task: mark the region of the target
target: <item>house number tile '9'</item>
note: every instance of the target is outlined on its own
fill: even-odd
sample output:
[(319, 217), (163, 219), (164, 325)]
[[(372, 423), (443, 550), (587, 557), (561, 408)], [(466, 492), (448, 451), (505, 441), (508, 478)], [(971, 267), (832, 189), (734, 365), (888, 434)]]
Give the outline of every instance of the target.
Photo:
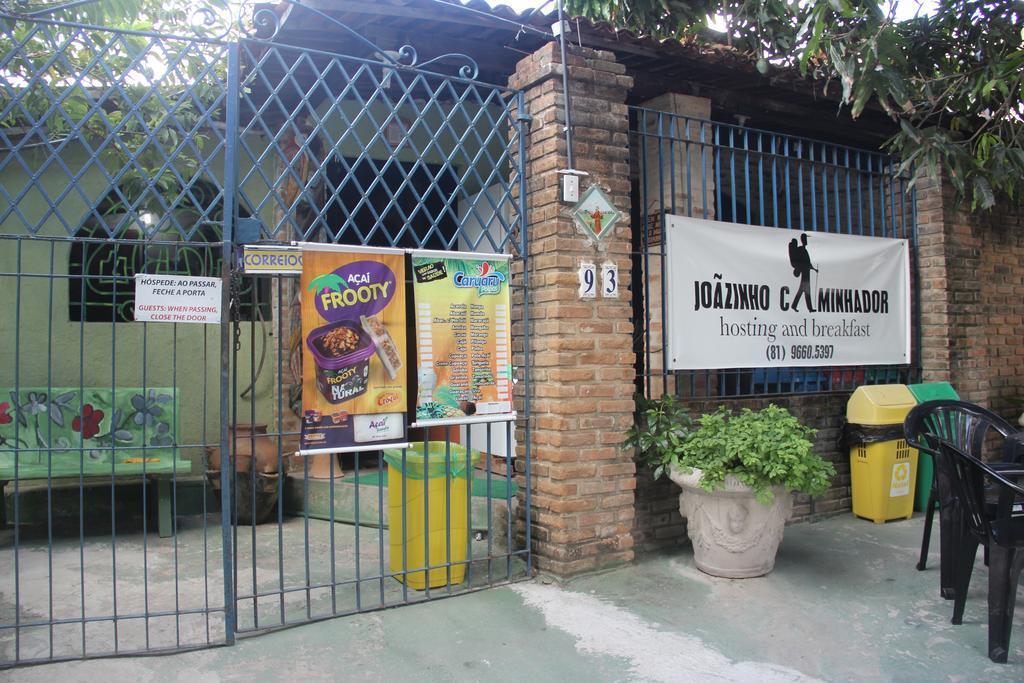
[(619, 294), (619, 282), (618, 269), (616, 264), (609, 261), (602, 264), (601, 269), (601, 281), (602, 297), (607, 298), (618, 298)]
[(595, 263), (582, 263), (578, 272), (579, 278), (579, 297), (584, 299), (589, 298), (595, 298), (597, 294), (597, 275)]

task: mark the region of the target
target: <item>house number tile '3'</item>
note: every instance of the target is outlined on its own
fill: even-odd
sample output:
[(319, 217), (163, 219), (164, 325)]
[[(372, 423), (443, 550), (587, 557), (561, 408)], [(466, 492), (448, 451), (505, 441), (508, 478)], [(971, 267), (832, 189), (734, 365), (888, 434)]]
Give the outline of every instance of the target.
[(607, 260), (601, 267), (602, 298), (618, 298), (619, 294), (619, 282), (618, 269), (616, 264)]

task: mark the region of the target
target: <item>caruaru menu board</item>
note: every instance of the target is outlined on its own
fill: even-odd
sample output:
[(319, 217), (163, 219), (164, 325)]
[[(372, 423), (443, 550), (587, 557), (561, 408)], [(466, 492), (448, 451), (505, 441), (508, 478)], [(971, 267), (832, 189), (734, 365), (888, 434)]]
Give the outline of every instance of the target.
[(378, 449), (381, 445), (405, 442), (407, 409), (405, 258), (403, 250), (343, 247), (304, 243), (301, 280), (301, 316), (303, 360), (302, 419), (300, 454)]
[(468, 416), (482, 416), (512, 413), (510, 294), (509, 289), (509, 256), (498, 255), (416, 251), (412, 255), (413, 285), (416, 321), (417, 378), (416, 423), (445, 424), (464, 422)]

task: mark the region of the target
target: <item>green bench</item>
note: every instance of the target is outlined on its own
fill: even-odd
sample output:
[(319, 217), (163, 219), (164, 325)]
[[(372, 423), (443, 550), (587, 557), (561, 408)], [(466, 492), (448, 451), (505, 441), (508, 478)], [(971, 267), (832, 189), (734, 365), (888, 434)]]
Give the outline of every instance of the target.
[(63, 478), (107, 478), (134, 475), (156, 480), (158, 493), (158, 524), (160, 537), (173, 536), (173, 496), (171, 480), (175, 474), (190, 474), (192, 463), (177, 456), (178, 397), (175, 388), (157, 387), (153, 388), (29, 387), (19, 386), (16, 393), (12, 387), (0, 389), (0, 522), (6, 523), (3, 494), (10, 481), (49, 480)]

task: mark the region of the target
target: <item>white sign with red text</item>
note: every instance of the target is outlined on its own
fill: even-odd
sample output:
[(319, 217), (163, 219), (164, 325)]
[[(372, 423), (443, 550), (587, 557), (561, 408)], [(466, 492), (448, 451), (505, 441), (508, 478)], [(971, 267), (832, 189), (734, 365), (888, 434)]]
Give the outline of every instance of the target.
[(135, 321), (147, 322), (200, 323), (219, 323), (221, 319), (221, 302), (222, 282), (220, 278), (189, 276), (146, 274), (135, 274)]

